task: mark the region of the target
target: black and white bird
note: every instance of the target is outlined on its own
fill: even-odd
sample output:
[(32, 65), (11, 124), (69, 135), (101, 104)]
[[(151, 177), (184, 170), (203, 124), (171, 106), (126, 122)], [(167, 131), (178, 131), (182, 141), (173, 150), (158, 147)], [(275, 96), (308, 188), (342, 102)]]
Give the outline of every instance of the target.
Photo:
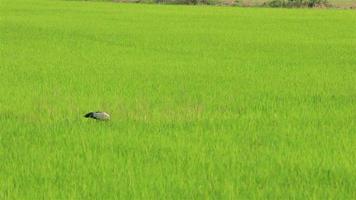
[(96, 112), (90, 112), (84, 115), (85, 118), (93, 118), (93, 119), (105, 121), (110, 120), (110, 115), (108, 113), (104, 112), (99, 112), (100, 111)]

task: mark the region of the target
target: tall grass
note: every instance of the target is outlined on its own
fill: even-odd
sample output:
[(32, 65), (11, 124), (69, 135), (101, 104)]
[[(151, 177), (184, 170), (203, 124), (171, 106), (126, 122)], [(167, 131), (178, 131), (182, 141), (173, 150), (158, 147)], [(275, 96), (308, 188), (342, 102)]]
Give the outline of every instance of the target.
[[(356, 59), (354, 55), (356, 44), (356, 13), (351, 11), (321, 10), (244, 9), (224, 7), (167, 6), (55, 1), (5, 1), (0, 4), (0, 111), (0, 199), (257, 199), (356, 199), (356, 151), (355, 146), (356, 114)], [(95, 122), (82, 117), (87, 111), (108, 111), (113, 119), (107, 123)]]

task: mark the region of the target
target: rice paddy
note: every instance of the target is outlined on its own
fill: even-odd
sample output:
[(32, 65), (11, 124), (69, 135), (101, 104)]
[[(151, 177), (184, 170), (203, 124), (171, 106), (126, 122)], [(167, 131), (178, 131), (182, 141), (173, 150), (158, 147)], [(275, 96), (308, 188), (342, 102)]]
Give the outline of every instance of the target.
[[(226, 7), (125, 4), (97, 2), (48, 1), (6, 1), (0, 1), (0, 199), (356, 199), (356, 12), (348, 10), (282, 9), (242, 8)], [(84, 114), (92, 111), (104, 111), (110, 113), (111, 121), (101, 122), (84, 118)]]

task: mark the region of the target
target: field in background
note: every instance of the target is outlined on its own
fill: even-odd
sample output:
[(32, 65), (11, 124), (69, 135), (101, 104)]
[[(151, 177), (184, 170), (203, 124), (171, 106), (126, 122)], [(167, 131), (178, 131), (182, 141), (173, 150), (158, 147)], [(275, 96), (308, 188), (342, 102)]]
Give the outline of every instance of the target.
[[(154, 3), (161, 4), (190, 4), (215, 5), (235, 6), (242, 7), (282, 7), (280, 6), (276, 6), (276, 3), (272, 4), (272, 2), (288, 2), (288, 0), (67, 0), (65, 1), (85, 1), (104, 2), (127, 3), (143, 3), (150, 4)], [(313, 7), (320, 8), (327, 8), (350, 9), (356, 9), (356, 0), (325, 0), (326, 4), (321, 3), (321, 4), (316, 3)], [(318, 2), (318, 0), (289, 0), (290, 1), (296, 3), (297, 1), (310, 2)], [(288, 7), (299, 7), (297, 6), (304, 7), (298, 4), (294, 4), (294, 6), (285, 6)], [(307, 4), (303, 4), (305, 8)]]
[[(0, 10), (0, 199), (113, 199), (119, 197), (123, 199), (255, 199), (356, 199), (356, 193), (356, 30), (356, 12), (344, 10), (271, 9), (195, 6), (172, 6), (31, 0), (27, 1), (1, 1)], [(82, 118), (87, 111), (103, 110), (111, 113), (113, 119), (105, 124)]]
[[(355, 9), (356, 7), (356, 0), (327, 0), (327, 1), (329, 5), (330, 6), (334, 8), (351, 9)], [(237, 3), (237, 5), (244, 6), (261, 6), (267, 3), (273, 1), (271, 0), (238, 0)], [(225, 0), (227, 3), (233, 1), (231, 0)]]

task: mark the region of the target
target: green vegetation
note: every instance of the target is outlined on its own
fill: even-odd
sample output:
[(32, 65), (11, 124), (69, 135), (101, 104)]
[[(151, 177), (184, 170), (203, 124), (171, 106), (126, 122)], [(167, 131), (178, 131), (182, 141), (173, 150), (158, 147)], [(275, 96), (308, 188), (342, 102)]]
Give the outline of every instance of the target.
[[(344, 10), (276, 9), (193, 6), (171, 6), (58, 1), (32, 1), (1, 1), (0, 6), (0, 112), (0, 199), (143, 199), (356, 199), (356, 194), (356, 12)], [(112, 121), (98, 122), (81, 117), (86, 113), (97, 109), (111, 113)]]

